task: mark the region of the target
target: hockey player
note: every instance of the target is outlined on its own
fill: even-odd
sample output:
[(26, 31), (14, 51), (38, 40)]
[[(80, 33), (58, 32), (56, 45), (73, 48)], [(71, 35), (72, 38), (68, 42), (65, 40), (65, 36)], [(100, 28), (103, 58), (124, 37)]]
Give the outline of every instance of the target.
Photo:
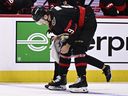
[(86, 6), (86, 8), (82, 7), (64, 6), (56, 6), (56, 7), (50, 10), (46, 11), (44, 7), (35, 7), (32, 13), (33, 19), (37, 22), (43, 24), (47, 22), (50, 26), (49, 27), (54, 34), (56, 35), (60, 35), (64, 33), (68, 33), (69, 37), (63, 45), (61, 49), (61, 52), (59, 64), (59, 74), (53, 82), (51, 82), (48, 86), (44, 86), (47, 88), (51, 90), (65, 90), (65, 85), (67, 84), (66, 80), (66, 76), (68, 71), (69, 66), (70, 66), (71, 56), (72, 54), (75, 58), (75, 64), (78, 77), (78, 82), (73, 84), (69, 86), (70, 91), (73, 92), (88, 92), (87, 87), (88, 85), (86, 79), (86, 69), (87, 63), (93, 65), (95, 65), (101, 69), (103, 69), (103, 71), (105, 74), (107, 81), (110, 81), (111, 77), (110, 67), (107, 65), (103, 65), (105, 64), (101, 61), (90, 56), (85, 53), (87, 50), (94, 35), (96, 28), (97, 25), (95, 16), (93, 11), (90, 6)]
[(112, 16), (123, 15), (124, 15), (124, 11), (126, 8), (126, 4), (125, 0), (100, 0), (100, 1), (99, 5), (104, 15)]
[[(111, 74), (108, 74), (107, 71), (110, 70), (108, 65), (103, 65), (105, 64), (101, 61), (99, 61), (99, 60), (88, 55), (88, 62), (87, 60), (88, 63), (91, 62), (90, 65), (91, 65), (103, 70), (104, 75), (105, 74), (107, 82), (109, 82), (111, 78)], [(84, 5), (85, 1), (86, 0), (62, 0), (61, 3), (62, 5), (62, 2), (66, 1), (66, 5), (67, 4), (74, 6), (79, 6), (77, 5), (86, 6)], [(47, 88), (51, 85), (58, 75), (59, 68), (59, 64), (56, 62), (55, 61), (54, 66), (55, 66), (54, 71), (53, 81), (49, 82), (48, 85), (46, 85)], [(94, 1), (92, 0), (90, 4)], [(96, 62), (98, 63), (95, 63)]]
[(23, 14), (31, 14), (31, 8), (34, 4), (36, 1), (37, 0), (0, 0), (0, 13), (3, 14), (16, 14), (18, 13)]
[[(53, 7), (54, 5), (54, 7), (58, 5), (65, 5), (78, 6), (78, 5), (83, 6), (85, 5), (85, 0), (48, 0), (44, 3), (48, 2), (49, 8)], [(55, 62), (54, 65), (54, 73), (53, 80), (55, 80), (58, 75), (59, 66), (57, 62)], [(51, 83), (53, 82), (49, 82), (49, 84), (45, 86), (49, 86), (48, 85)], [(51, 30), (47, 30), (49, 31)], [(49, 33), (50, 32), (48, 32), (48, 33)]]

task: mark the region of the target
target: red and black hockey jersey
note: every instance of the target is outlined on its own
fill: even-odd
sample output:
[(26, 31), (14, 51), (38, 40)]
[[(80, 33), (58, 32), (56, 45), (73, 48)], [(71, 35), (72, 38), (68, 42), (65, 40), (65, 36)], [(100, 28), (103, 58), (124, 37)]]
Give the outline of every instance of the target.
[[(89, 20), (85, 20), (87, 14), (92, 14), (94, 15), (93, 11), (90, 7), (89, 11), (88, 8), (81, 7), (65, 6), (57, 6), (52, 9), (51, 10), (49, 13), (51, 15), (52, 19), (52, 21), (51, 21), (49, 26), (50, 26), (51, 31), (56, 35), (59, 35), (63, 33), (69, 33), (70, 35), (68, 40), (67, 40), (69, 44), (72, 44), (76, 39), (77, 38), (79, 37), (79, 34), (81, 34), (84, 24), (87, 24), (84, 22)], [(86, 26), (91, 27), (89, 24)], [(89, 18), (90, 17), (86, 18), (89, 19)], [(88, 28), (85, 29), (88, 30)], [(83, 36), (82, 38), (84, 38)]]

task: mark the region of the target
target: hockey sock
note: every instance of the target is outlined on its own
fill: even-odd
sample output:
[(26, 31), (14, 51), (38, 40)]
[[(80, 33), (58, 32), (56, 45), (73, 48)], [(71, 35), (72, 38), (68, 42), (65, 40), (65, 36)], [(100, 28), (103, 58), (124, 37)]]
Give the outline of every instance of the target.
[(86, 75), (87, 62), (86, 64), (84, 61), (84, 57), (80, 57), (82, 58), (75, 58), (75, 65), (78, 77), (79, 76), (80, 77)]
[(53, 79), (54, 81), (59, 74), (59, 65), (56, 61), (54, 64), (54, 74)]
[(59, 63), (60, 61), (59, 66), (59, 71), (60, 69), (59, 73), (60, 75), (64, 75), (65, 74), (66, 75), (68, 71), (68, 69), (70, 65), (71, 59), (70, 58), (66, 58), (60, 57), (60, 60)]
[(103, 69), (104, 65), (104, 62), (101, 61), (91, 56), (87, 55), (85, 57), (85, 62), (100, 69)]

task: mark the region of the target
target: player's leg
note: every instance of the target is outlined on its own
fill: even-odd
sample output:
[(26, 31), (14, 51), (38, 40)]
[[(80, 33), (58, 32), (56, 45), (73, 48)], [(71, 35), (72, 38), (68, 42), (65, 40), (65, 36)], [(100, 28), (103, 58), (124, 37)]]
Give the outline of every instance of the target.
[(59, 65), (56, 61), (54, 64), (54, 68), (53, 77), (52, 81), (51, 81), (47, 84), (45, 86), (47, 89), (56, 78), (59, 74)]
[(60, 61), (58, 65), (57, 64), (57, 69), (55, 66), (55, 70), (54, 73), (55, 71), (54, 77), (53, 79), (55, 79), (51, 82), (46, 86), (45, 87), (50, 90), (66, 90), (67, 79), (66, 78), (68, 70), (68, 69), (70, 65), (71, 58), (63, 58), (66, 57), (70, 57), (70, 53), (68, 54), (64, 54), (62, 55), (61, 53), (60, 60)]
[(87, 55), (85, 57), (85, 62), (88, 63), (88, 64), (98, 68), (102, 70), (105, 75), (107, 83), (108, 82), (111, 80), (111, 70), (109, 65), (105, 65), (104, 62), (103, 62), (100, 60), (91, 56)]
[[(86, 15), (88, 19), (87, 21), (86, 19), (86, 23), (85, 26), (83, 30), (83, 35), (80, 35), (84, 37), (80, 37), (84, 40), (84, 43), (86, 47), (87, 48), (88, 48), (93, 37), (95, 33), (97, 25), (95, 16), (94, 12), (91, 7), (87, 7), (86, 13), (88, 13)], [(111, 73), (110, 66), (109, 65), (105, 65), (104, 62), (103, 63), (100, 59), (99, 61), (98, 59), (88, 55), (86, 55), (85, 58), (85, 62), (91, 65), (103, 70), (103, 72), (105, 75), (107, 82), (109, 82), (111, 78)], [(87, 11), (93, 12), (91, 14)], [(87, 49), (86, 50), (87, 52)]]
[(69, 84), (69, 88), (70, 92), (77, 93), (86, 93), (89, 91), (87, 89), (88, 85), (86, 79), (86, 72), (87, 64), (84, 59), (85, 55), (86, 56), (84, 47), (79, 45), (76, 45), (74, 49), (73, 47), (73, 55), (75, 58), (75, 65), (78, 78), (78, 79), (74, 84), (70, 85)]

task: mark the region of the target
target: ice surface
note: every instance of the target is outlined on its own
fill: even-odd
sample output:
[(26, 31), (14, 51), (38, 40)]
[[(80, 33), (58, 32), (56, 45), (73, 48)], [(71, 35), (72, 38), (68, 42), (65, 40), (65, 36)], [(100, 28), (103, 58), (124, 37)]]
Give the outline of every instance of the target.
[(31, 83), (27, 84), (17, 83), (0, 83), (0, 96), (128, 96), (128, 82), (126, 83), (91, 83), (87, 84), (89, 85), (88, 87), (89, 93), (71, 93), (68, 91), (68, 87), (69, 83), (67, 86), (67, 90), (65, 91), (53, 91), (45, 89), (44, 86), (46, 84), (42, 83), (32, 84)]

